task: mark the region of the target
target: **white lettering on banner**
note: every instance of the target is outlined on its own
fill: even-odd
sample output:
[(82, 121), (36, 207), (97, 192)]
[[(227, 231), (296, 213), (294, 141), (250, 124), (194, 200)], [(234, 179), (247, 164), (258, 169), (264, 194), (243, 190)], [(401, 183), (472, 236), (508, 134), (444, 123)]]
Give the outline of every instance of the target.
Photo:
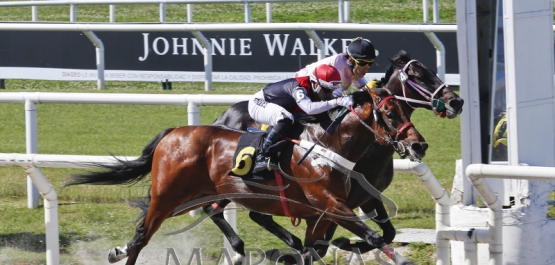
[(149, 44), (148, 37), (149, 33), (143, 33), (143, 40), (144, 52), (142, 57), (139, 57), (139, 61), (145, 61), (147, 58), (149, 54)]
[[(139, 61), (144, 61), (148, 59), (150, 48), (157, 55), (163, 56), (168, 54), (171, 47), (172, 51), (171, 55), (189, 55), (189, 49), (191, 46), (191, 55), (205, 54), (207, 49), (195, 38), (172, 38), (171, 44), (165, 37), (157, 37), (150, 44), (149, 33), (142, 33), (143, 37), (143, 55), (139, 57)], [(314, 42), (311, 38), (304, 39), (302, 38), (296, 38), (292, 40), (292, 46), (289, 47), (290, 39), (288, 34), (271, 34), (263, 34), (267, 49), (270, 56), (279, 55), (284, 57), (289, 48), (291, 47), (290, 56), (307, 55), (306, 46), (302, 44), (308, 39), (310, 51), (308, 55), (319, 55)], [(210, 38), (212, 51), (212, 55), (232, 55), (249, 56), (253, 55), (251, 49), (252, 38), (238, 38), (239, 44), (236, 48), (236, 38)], [(349, 39), (331, 39), (323, 39), (325, 55), (334, 55), (339, 52), (332, 46), (339, 40), (341, 40), (341, 48), (340, 52), (346, 49), (347, 45), (353, 40)]]
[[(330, 43), (330, 39), (324, 39), (324, 44), (326, 52), (325, 54), (327, 55), (334, 55), (338, 53), (332, 48), (333, 43), (337, 41), (337, 39), (333, 39)], [(329, 52), (327, 51), (331, 51), (331, 54)]]
[(196, 39), (192, 39), (193, 43), (193, 50), (192, 55), (197, 55), (197, 51), (196, 53), (197, 47), (201, 52), (201, 54), (205, 55), (205, 50), (204, 48), (199, 41), (195, 38)]
[(225, 55), (225, 40), (227, 39), (223, 38), (221, 40), (221, 45), (215, 38), (211, 38), (212, 50), (212, 55), (216, 55), (216, 48), (220, 53), (221, 55)]
[(281, 56), (284, 56), (285, 52), (286, 45), (289, 35), (290, 34), (284, 34), (285, 38), (282, 43), (280, 37), (281, 34), (274, 34), (273, 33), (274, 37), (273, 41), (270, 41), (270, 34), (263, 34), (263, 35), (265, 39), (269, 54), (273, 56), (275, 51), (275, 47), (278, 46), (279, 52)]
[[(240, 38), (240, 54), (238, 55), (252, 55), (252, 52), (250, 51), (250, 45), (251, 39), (249, 38)], [(250, 43), (247, 46), (246, 42)], [(248, 53), (246, 50), (246, 49), (249, 49)]]
[(235, 50), (235, 38), (231, 38), (229, 39), (230, 47), (230, 51), (229, 55), (236, 55)]
[(76, 72), (62, 72), (62, 77), (80, 77), (80, 73)]
[(298, 50), (300, 51), (299, 55), (306, 55), (306, 53), (303, 46), (300, 38), (296, 38), (295, 41), (292, 51), (291, 55), (297, 55), (295, 51)]
[(311, 39), (309, 39), (310, 47), (310, 55), (318, 55), (318, 53), (315, 45), (313, 40)]
[(349, 39), (341, 39), (342, 46), (341, 50), (342, 52), (346, 52), (347, 50), (348, 44), (349, 44), (353, 41)]
[(182, 44), (178, 44), (178, 38), (172, 38), (173, 42), (173, 51), (172, 55), (178, 55), (178, 48), (182, 48), (182, 55), (188, 55), (187, 50), (187, 39), (189, 38), (181, 38), (182, 42)]
[[(158, 37), (153, 41), (153, 45), (152, 47), (155, 53), (159, 55), (164, 55), (168, 52), (169, 48), (169, 44), (167, 40), (166, 39), (162, 37)], [(162, 41), (164, 47), (163, 52), (160, 52), (158, 49), (158, 45), (159, 41)]]

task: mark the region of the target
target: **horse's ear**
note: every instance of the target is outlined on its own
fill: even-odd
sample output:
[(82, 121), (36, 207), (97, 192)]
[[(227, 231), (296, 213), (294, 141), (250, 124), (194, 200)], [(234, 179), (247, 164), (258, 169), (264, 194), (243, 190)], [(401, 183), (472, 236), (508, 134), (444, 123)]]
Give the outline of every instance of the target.
[(402, 62), (400, 62), (400, 60), (396, 57), (392, 58), (388, 58), (388, 59), (395, 68), (402, 68), (403, 66)]
[(393, 58), (389, 58), (390, 62), (395, 66), (399, 68), (401, 68), (407, 63), (410, 61), (410, 55), (404, 50), (400, 50)]
[(404, 63), (402, 64), (404, 64), (408, 63), (411, 59), (409, 54), (404, 50), (400, 50), (398, 53), (397, 57)]

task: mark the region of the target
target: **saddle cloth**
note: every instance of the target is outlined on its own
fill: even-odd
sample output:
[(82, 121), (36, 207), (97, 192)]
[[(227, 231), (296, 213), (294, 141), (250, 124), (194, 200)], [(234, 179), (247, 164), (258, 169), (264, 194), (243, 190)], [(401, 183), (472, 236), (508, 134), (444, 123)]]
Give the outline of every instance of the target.
[[(232, 159), (233, 163), (233, 167), (229, 173), (231, 175), (240, 177), (248, 179), (254, 177), (252, 172), (255, 163), (256, 157), (264, 139), (266, 132), (264, 131), (251, 132), (249, 131), (240, 136), (234, 155)], [(274, 178), (273, 172), (268, 171), (261, 172), (257, 172), (256, 175), (265, 179), (270, 179)]]

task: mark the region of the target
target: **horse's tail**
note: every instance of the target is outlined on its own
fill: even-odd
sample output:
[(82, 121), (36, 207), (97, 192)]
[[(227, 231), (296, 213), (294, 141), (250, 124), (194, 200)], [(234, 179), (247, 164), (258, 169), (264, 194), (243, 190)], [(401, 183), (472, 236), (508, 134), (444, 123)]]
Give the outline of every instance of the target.
[(93, 163), (93, 165), (105, 169), (104, 171), (96, 172), (89, 172), (70, 176), (67, 181), (64, 187), (83, 184), (102, 185), (109, 185), (126, 184), (131, 185), (136, 183), (141, 180), (150, 173), (153, 160), (154, 151), (159, 143), (167, 134), (171, 132), (174, 128), (170, 128), (164, 130), (151, 140), (144, 148), (140, 157), (135, 160), (129, 161), (115, 158), (116, 160), (115, 164), (105, 165), (107, 164)]
[(127, 201), (126, 199), (127, 204), (133, 207), (139, 208), (141, 211), (135, 220), (135, 222), (139, 222), (145, 218), (150, 206), (151, 198), (150, 187), (146, 197), (139, 198), (138, 200), (132, 201)]

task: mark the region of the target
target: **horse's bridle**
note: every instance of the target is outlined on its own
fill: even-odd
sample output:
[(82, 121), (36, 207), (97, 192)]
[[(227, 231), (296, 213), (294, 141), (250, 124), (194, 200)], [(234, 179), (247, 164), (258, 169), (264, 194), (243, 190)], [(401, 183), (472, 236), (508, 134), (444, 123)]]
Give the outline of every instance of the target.
[[(403, 100), (407, 102), (407, 105), (413, 109), (417, 109), (409, 103), (411, 102), (430, 106), (436, 115), (445, 108), (450, 106), (445, 106), (444, 102), (437, 98), (438, 93), (444, 89), (449, 89), (449, 87), (444, 83), (437, 88), (433, 93), (425, 89), (421, 86), (409, 79), (406, 71), (410, 66), (414, 62), (419, 62), (416, 60), (409, 60), (402, 69), (399, 69), (399, 78), (401, 82), (402, 86), (403, 96), (396, 96), (397, 99)], [(405, 82), (416, 91), (423, 97), (429, 101), (425, 101), (409, 98), (406, 95), (406, 89)]]
[[(350, 106), (350, 109), (359, 122), (375, 135), (377, 137), (388, 144), (392, 145), (394, 149), (399, 155), (401, 158), (405, 158), (407, 156), (405, 153), (405, 146), (398, 141), (399, 136), (412, 127), (414, 127), (414, 123), (410, 122), (405, 123), (399, 130), (391, 125), (392, 124), (382, 117), (381, 119), (386, 125), (388, 127), (396, 131), (395, 139), (389, 134), (388, 130), (384, 130), (388, 138), (384, 137), (377, 133), (377, 127), (380, 120), (381, 115), (378, 115), (379, 110), (387, 101), (392, 99), (396, 99), (396, 97), (391, 95), (383, 98), (376, 104), (372, 104), (373, 108), (373, 113), (375, 121), (376, 128), (373, 128), (361, 119), (352, 106)], [(412, 157), (414, 160), (419, 160), (413, 157)], [(367, 91), (370, 93), (370, 90)]]

